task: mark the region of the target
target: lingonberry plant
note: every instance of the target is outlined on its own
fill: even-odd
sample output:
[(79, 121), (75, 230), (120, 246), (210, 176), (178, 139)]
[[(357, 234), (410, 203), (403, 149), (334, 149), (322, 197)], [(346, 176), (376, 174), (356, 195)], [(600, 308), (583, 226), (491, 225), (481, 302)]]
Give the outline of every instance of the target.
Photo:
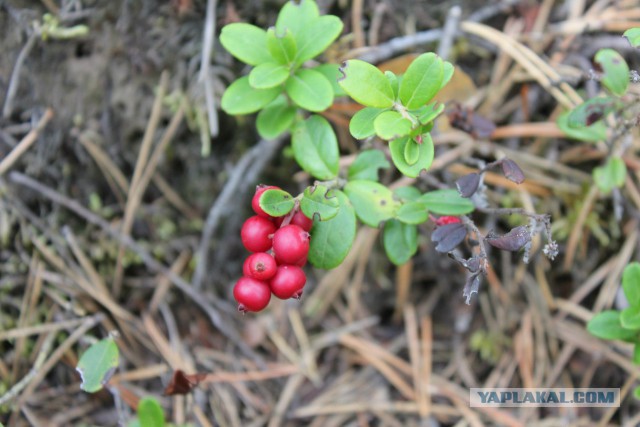
[[(236, 23), (224, 26), (220, 38), (222, 45), (239, 60), (253, 67), (248, 74), (232, 83), (222, 97), (222, 109), (232, 115), (257, 113), (257, 130), (264, 139), (276, 138), (289, 130), (293, 155), (299, 166), (318, 181), (295, 197), (283, 190), (272, 186), (259, 186), (251, 203), (256, 215), (245, 222), (241, 234), (243, 244), (251, 252), (273, 254), (279, 267), (269, 282), (271, 293), (281, 298), (299, 296), (304, 282), (301, 267), (307, 261), (317, 268), (332, 269), (342, 262), (352, 246), (358, 220), (370, 227), (383, 227), (383, 246), (388, 257), (396, 266), (406, 263), (418, 250), (418, 225), (433, 219), (437, 228), (432, 237), (439, 252), (451, 253), (472, 231), (481, 242), (480, 251), (468, 260), (454, 254), (454, 258), (470, 272), (464, 294), (468, 299), (477, 290), (481, 275), (486, 273), (485, 242), (498, 248), (515, 251), (530, 246), (531, 238), (543, 224), (550, 242), (549, 220), (546, 216), (517, 212), (531, 217), (530, 225), (517, 228), (505, 236), (482, 236), (471, 220), (463, 216), (475, 210), (474, 195), (482, 193), (482, 176), (487, 169), (501, 166), (505, 177), (517, 183), (524, 181), (524, 174), (512, 160), (504, 159), (492, 163), (480, 171), (462, 178), (456, 188), (423, 192), (413, 185), (392, 189), (379, 182), (378, 169), (389, 169), (391, 161), (399, 172), (410, 178), (416, 178), (431, 166), (434, 158), (434, 145), (431, 134), (435, 119), (444, 111), (444, 105), (433, 100), (454, 74), (454, 66), (431, 52), (418, 55), (401, 77), (355, 58), (340, 64), (318, 64), (310, 61), (321, 53), (340, 36), (343, 24), (336, 16), (320, 16), (315, 0), (300, 0), (287, 2), (279, 13), (275, 26), (266, 31), (250, 24)], [(358, 140), (377, 139), (388, 143), (388, 150), (370, 149), (361, 151), (347, 168), (341, 169), (337, 137), (330, 123), (318, 113), (330, 107), (335, 97), (348, 96), (363, 106), (351, 119), (348, 130)], [(242, 308), (253, 311), (268, 304), (266, 280), (260, 274), (273, 268), (255, 264), (251, 257), (235, 294)], [(556, 248), (552, 245), (546, 252), (555, 257)]]

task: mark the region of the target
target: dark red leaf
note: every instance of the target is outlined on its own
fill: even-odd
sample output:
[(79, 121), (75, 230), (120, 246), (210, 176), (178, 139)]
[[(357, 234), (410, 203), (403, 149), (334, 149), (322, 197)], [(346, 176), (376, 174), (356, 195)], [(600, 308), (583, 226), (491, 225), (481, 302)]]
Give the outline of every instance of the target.
[(459, 192), (462, 197), (467, 198), (471, 197), (477, 190), (479, 186), (481, 176), (477, 173), (470, 173), (459, 178), (456, 182), (456, 186)]
[(438, 244), (434, 247), (438, 252), (445, 253), (450, 252), (464, 240), (467, 232), (465, 226), (460, 223), (453, 223), (437, 227), (432, 234), (432, 241)]
[(531, 241), (531, 235), (527, 226), (520, 226), (513, 229), (508, 233), (502, 236), (493, 237), (487, 237), (486, 240), (491, 246), (504, 250), (514, 252), (520, 250), (523, 246)]
[(190, 393), (204, 378), (207, 374), (194, 374), (190, 375), (186, 374), (181, 370), (176, 370), (170, 382), (167, 386), (164, 391), (164, 395), (168, 396), (175, 395), (182, 395)]
[(515, 183), (520, 184), (524, 182), (525, 178), (524, 174), (520, 167), (512, 160), (504, 158), (501, 164), (503, 173), (506, 178)]

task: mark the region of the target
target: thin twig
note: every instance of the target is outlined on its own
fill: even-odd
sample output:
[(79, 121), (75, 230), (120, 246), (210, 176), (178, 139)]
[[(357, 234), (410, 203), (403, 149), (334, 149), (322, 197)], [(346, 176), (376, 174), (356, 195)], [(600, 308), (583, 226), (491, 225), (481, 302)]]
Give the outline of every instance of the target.
[(209, 132), (211, 139), (219, 135), (219, 124), (215, 101), (215, 89), (212, 81), (210, 64), (211, 60), (211, 56), (214, 46), (214, 38), (216, 27), (215, 8), (216, 10), (217, 0), (208, 0), (207, 5), (205, 21), (205, 27), (203, 33), (203, 44), (201, 56), (201, 66), (197, 83), (204, 84), (204, 92), (208, 118)]
[(437, 54), (445, 60), (448, 59), (456, 35), (458, 31), (458, 27), (462, 11), (459, 5), (454, 5), (448, 12), (439, 46), (438, 47)]
[(19, 86), (20, 76), (20, 72), (25, 61), (30, 52), (35, 45), (35, 43), (39, 36), (37, 32), (33, 32), (29, 37), (25, 45), (20, 52), (17, 59), (13, 70), (11, 76), (5, 98), (3, 109), (3, 118), (7, 119), (12, 114), (13, 108), (13, 102)]
[(7, 171), (31, 146), (37, 139), (40, 133), (54, 116), (53, 110), (51, 108), (47, 108), (44, 114), (40, 119), (37, 124), (20, 142), (0, 163), (0, 176), (4, 175)]

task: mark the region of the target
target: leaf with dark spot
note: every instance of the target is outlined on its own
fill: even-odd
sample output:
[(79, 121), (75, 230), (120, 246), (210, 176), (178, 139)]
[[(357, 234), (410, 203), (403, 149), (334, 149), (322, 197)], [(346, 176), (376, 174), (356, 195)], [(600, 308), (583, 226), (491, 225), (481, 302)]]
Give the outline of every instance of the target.
[(462, 197), (467, 198), (471, 197), (478, 189), (480, 182), (481, 175), (477, 173), (470, 173), (459, 178), (456, 182), (456, 186), (459, 192)]
[(503, 250), (515, 252), (521, 249), (526, 244), (531, 241), (531, 235), (527, 226), (520, 226), (513, 229), (508, 233), (502, 236), (488, 237), (486, 238), (486, 242), (492, 246)]
[(525, 181), (525, 177), (523, 172), (521, 169), (513, 160), (504, 158), (501, 165), (504, 176), (511, 181), (520, 184)]
[(437, 244), (435, 248), (438, 252), (445, 253), (450, 252), (464, 240), (467, 232), (465, 226), (460, 223), (453, 223), (438, 227), (434, 231), (431, 238), (433, 242)]

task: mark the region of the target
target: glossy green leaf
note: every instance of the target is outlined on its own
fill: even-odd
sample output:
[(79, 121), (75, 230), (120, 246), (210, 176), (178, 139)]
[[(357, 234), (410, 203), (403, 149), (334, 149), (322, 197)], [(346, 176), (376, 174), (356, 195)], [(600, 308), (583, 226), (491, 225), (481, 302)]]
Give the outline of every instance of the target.
[(251, 87), (258, 89), (269, 89), (280, 85), (286, 81), (289, 76), (289, 68), (283, 65), (271, 62), (267, 62), (257, 66), (249, 73), (249, 83)]
[(622, 279), (622, 287), (627, 300), (631, 306), (636, 307), (640, 306), (640, 263), (636, 262), (632, 262), (625, 267)]
[(416, 187), (410, 186), (402, 186), (404, 187), (399, 187), (393, 190), (393, 194), (395, 198), (406, 202), (409, 201), (415, 201), (421, 197), (422, 193)]
[(570, 127), (568, 123), (568, 118), (572, 111), (566, 111), (559, 116), (556, 122), (561, 131), (565, 133), (566, 137), (587, 142), (595, 142), (605, 140), (607, 137), (607, 126), (601, 121), (597, 121), (590, 126), (577, 128)]
[(334, 97), (347, 96), (346, 92), (341, 88), (337, 81), (341, 74), (339, 71), (339, 65), (335, 64), (322, 64), (311, 69), (319, 72), (324, 75), (331, 84), (334, 92)]
[(632, 359), (633, 363), (637, 365), (640, 365), (640, 342), (635, 342)]
[(317, 71), (309, 69), (300, 69), (292, 76), (287, 81), (285, 85), (286, 92), (295, 103), (306, 110), (316, 112), (322, 111), (330, 107), (333, 102), (333, 90), (330, 83), (324, 75)]
[(259, 204), (263, 211), (274, 217), (280, 217), (289, 213), (293, 208), (295, 204), (295, 200), (292, 195), (285, 191), (280, 189), (270, 189), (261, 194), (259, 200)]
[(267, 33), (262, 29), (253, 25), (242, 23), (233, 23), (223, 27), (219, 39), (224, 48), (241, 61), (253, 66), (272, 61), (272, 59), (267, 48)]
[(319, 11), (316, 2), (312, 0), (302, 0), (298, 2), (289, 0), (283, 7), (279, 13), (276, 24), (276, 28), (279, 34), (281, 34), (288, 29), (291, 31), (296, 38), (300, 31), (309, 25), (319, 17)]
[(609, 97), (596, 97), (588, 100), (571, 111), (567, 118), (567, 123), (569, 127), (575, 128), (579, 128), (592, 125), (594, 123), (601, 120), (615, 108), (616, 104), (616, 99)]
[(443, 61), (444, 68), (443, 79), (441, 84), (440, 89), (444, 88), (446, 85), (451, 79), (452, 78), (455, 71), (455, 67), (449, 62), (447, 61)]
[(390, 164), (387, 160), (383, 152), (376, 150), (366, 150), (360, 152), (354, 161), (350, 166), (348, 170), (348, 180), (363, 180), (378, 181), (378, 169), (386, 169), (390, 167)]
[(394, 96), (392, 88), (388, 80), (382, 72), (376, 67), (366, 62), (359, 60), (349, 60), (344, 62), (340, 70), (343, 76), (337, 80), (339, 84), (349, 96), (359, 103), (367, 107), (384, 108), (388, 108), (392, 106), (394, 102)]
[(393, 72), (389, 71), (385, 71), (384, 74), (388, 80), (392, 88), (394, 96), (394, 99), (397, 99), (398, 95), (399, 87), (399, 80), (398, 78)]
[(335, 41), (342, 31), (343, 27), (343, 23), (337, 16), (327, 15), (318, 18), (311, 22), (307, 26), (300, 28), (296, 34), (296, 39), (298, 48), (295, 61), (296, 64), (301, 65), (306, 61), (315, 57), (321, 53)]
[(119, 350), (113, 338), (109, 337), (92, 344), (82, 355), (79, 360), (76, 369), (82, 378), (81, 389), (89, 393), (93, 393), (99, 391), (109, 380), (119, 365)]
[(628, 307), (621, 311), (620, 316), (620, 322), (622, 327), (626, 329), (640, 331), (640, 306), (632, 306)]
[(415, 115), (419, 122), (424, 125), (433, 121), (437, 116), (441, 114), (445, 107), (445, 104), (435, 101), (418, 109), (409, 112)]
[(244, 76), (230, 85), (224, 93), (221, 102), (221, 107), (227, 114), (236, 115), (250, 114), (259, 110), (274, 100), (281, 93), (281, 88), (277, 87), (269, 89), (256, 89), (250, 86), (248, 76)]
[(372, 227), (377, 227), (381, 221), (385, 221), (394, 217), (399, 204), (393, 197), (392, 192), (387, 187), (376, 182), (364, 180), (354, 180), (348, 182), (344, 189), (345, 194), (346, 194), (354, 207), (358, 217), (363, 223)]
[(377, 135), (384, 140), (390, 140), (402, 137), (408, 135), (411, 131), (412, 122), (405, 118), (399, 113), (395, 111), (386, 111), (379, 114), (374, 120), (374, 128)]
[(330, 190), (326, 187), (322, 185), (314, 185), (316, 186), (306, 188), (300, 201), (300, 208), (307, 217), (313, 219), (315, 223), (330, 220), (338, 214), (339, 210), (339, 200), (336, 195), (338, 191), (334, 190)]
[(267, 31), (267, 47), (270, 54), (278, 63), (286, 65), (292, 64), (294, 62), (297, 51), (296, 42), (292, 32), (289, 29), (279, 34), (274, 26)]
[(396, 219), (404, 223), (417, 225), (425, 222), (428, 218), (428, 212), (425, 205), (419, 202), (410, 202), (403, 203), (397, 211), (396, 215)]
[(310, 247), (308, 255), (308, 261), (317, 268), (326, 269), (332, 269), (340, 265), (347, 255), (353, 243), (356, 232), (356, 217), (354, 209), (346, 195), (340, 191), (334, 190), (333, 192), (339, 204), (339, 209), (336, 216), (327, 221), (315, 221), (311, 231), (313, 237), (310, 241)]
[(626, 329), (622, 326), (620, 319), (620, 312), (613, 310), (608, 310), (597, 314), (588, 322), (587, 329), (591, 334), (599, 338), (613, 340), (634, 341), (638, 336), (638, 331)]
[(388, 258), (396, 265), (401, 265), (410, 260), (413, 255), (417, 252), (418, 244), (418, 234), (416, 226), (403, 223), (392, 219), (386, 222), (383, 231), (383, 244)]
[(427, 192), (420, 197), (418, 201), (424, 204), (428, 210), (439, 215), (448, 215), (455, 216), (467, 214), (473, 211), (475, 208), (474, 204), (468, 199), (463, 197), (454, 189), (445, 189)]
[(164, 427), (166, 423), (163, 410), (157, 400), (151, 397), (142, 398), (138, 404), (137, 411), (140, 427)]
[(260, 111), (257, 117), (256, 124), (258, 132), (263, 139), (273, 139), (290, 129), (294, 122), (296, 114), (296, 107), (289, 105), (284, 95), (282, 95), (275, 100)]
[(619, 188), (623, 186), (626, 178), (626, 167), (623, 160), (618, 157), (610, 157), (605, 165), (593, 169), (593, 178), (597, 186), (603, 194), (608, 194), (615, 188)]
[(599, 64), (603, 71), (603, 75), (601, 81), (604, 86), (612, 93), (618, 96), (621, 96), (625, 94), (628, 88), (629, 82), (629, 68), (624, 58), (615, 50), (607, 48), (608, 49), (601, 49), (596, 53), (594, 61)]
[(430, 101), (438, 92), (442, 84), (444, 77), (444, 63), (436, 54), (429, 52), (419, 56), (410, 64), (402, 78), (399, 91), (399, 97), (404, 106), (410, 109), (415, 109), (420, 107)]
[(412, 139), (410, 137), (405, 145), (404, 150), (404, 158), (406, 163), (410, 166), (415, 165), (419, 159), (420, 155), (420, 145)]
[(355, 113), (350, 122), (349, 129), (352, 136), (357, 139), (365, 139), (375, 134), (374, 123), (375, 118), (385, 110), (383, 109), (371, 107), (366, 107), (356, 113)]
[(423, 143), (419, 145), (419, 156), (418, 160), (415, 164), (411, 165), (408, 164), (405, 159), (405, 145), (410, 141), (408, 137), (401, 138), (392, 140), (389, 145), (393, 163), (401, 173), (408, 177), (417, 178), (421, 171), (429, 169), (434, 158), (434, 147), (433, 142), (429, 134), (425, 134), (423, 137)]
[(623, 35), (623, 36), (627, 38), (632, 47), (636, 48), (640, 47), (640, 27), (635, 27), (637, 28), (632, 28), (625, 31)]
[(298, 122), (294, 127), (292, 134), (292, 146), (295, 159), (302, 168), (313, 176), (318, 179), (325, 180), (331, 179), (337, 176), (339, 168), (339, 150), (336, 136), (328, 121), (322, 117), (317, 115), (312, 115), (308, 119)]

